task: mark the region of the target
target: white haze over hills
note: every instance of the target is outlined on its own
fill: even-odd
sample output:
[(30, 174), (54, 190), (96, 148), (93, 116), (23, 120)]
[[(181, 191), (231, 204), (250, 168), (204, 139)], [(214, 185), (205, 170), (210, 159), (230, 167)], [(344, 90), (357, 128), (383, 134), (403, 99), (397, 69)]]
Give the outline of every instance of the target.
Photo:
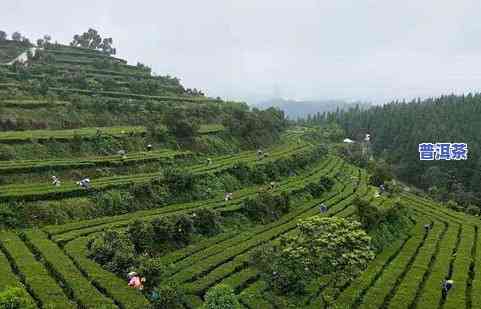
[(367, 108), (371, 106), (371, 103), (356, 101), (334, 100), (315, 100), (309, 101), (281, 98), (272, 99), (255, 103), (251, 106), (261, 109), (265, 109), (271, 107), (277, 107), (284, 111), (289, 119), (293, 119), (305, 118), (308, 114), (313, 115), (319, 112), (320, 113), (336, 111), (338, 109), (348, 109), (357, 105), (358, 105), (362, 108)]

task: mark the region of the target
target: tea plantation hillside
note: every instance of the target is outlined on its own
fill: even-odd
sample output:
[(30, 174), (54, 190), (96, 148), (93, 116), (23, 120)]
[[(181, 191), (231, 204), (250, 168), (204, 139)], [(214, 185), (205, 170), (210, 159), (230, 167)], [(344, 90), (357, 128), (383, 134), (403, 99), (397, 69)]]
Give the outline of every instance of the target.
[[(376, 169), (362, 169), (338, 153), (340, 135), (336, 129), (294, 127), (286, 120), (282, 111), (249, 109), (246, 104), (207, 97), (199, 90), (185, 88), (176, 77), (154, 75), (146, 65), (133, 66), (105, 51), (42, 41), (28, 56), (27, 62), (0, 66), (0, 291), (0, 308), (347, 308), (481, 308), (481, 240), (479, 236), (480, 218), (451, 210), (429, 199), (419, 189), (387, 181), (385, 190), (373, 185)], [(34, 45), (0, 40), (0, 62), (7, 63)], [(455, 283), (444, 296), (441, 285), (446, 278)]]

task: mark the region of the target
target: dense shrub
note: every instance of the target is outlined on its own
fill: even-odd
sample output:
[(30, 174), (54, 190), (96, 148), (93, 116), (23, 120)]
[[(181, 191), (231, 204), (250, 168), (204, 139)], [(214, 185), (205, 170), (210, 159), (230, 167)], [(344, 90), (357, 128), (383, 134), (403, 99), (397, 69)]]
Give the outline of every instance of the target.
[(384, 210), (374, 205), (368, 201), (360, 198), (356, 198), (353, 202), (357, 209), (358, 216), (363, 228), (369, 231), (373, 229), (384, 219), (385, 215)]
[(325, 192), (329, 191), (334, 185), (334, 181), (330, 178), (326, 176), (322, 176), (318, 182), (316, 182), (308, 183), (305, 187), (306, 190), (314, 197), (319, 197)]
[(139, 262), (137, 269), (138, 274), (142, 277), (146, 278), (146, 281), (144, 283), (144, 289), (147, 291), (151, 291), (163, 278), (166, 274), (168, 268), (162, 263), (160, 258), (142, 258)]
[(183, 301), (184, 303), (184, 293), (180, 287), (172, 283), (167, 284), (161, 284), (154, 292), (158, 296), (152, 303), (152, 309), (180, 309), (184, 308)]
[[(279, 179), (281, 174), (280, 172), (280, 168), (279, 166), (284, 162), (280, 161), (275, 161), (277, 162), (270, 162), (266, 164), (263, 165), (263, 170), (267, 178), (268, 179), (273, 180), (277, 180)], [(284, 165), (283, 168), (285, 168)]]
[(22, 224), (22, 220), (21, 213), (15, 206), (14, 204), (0, 203), (0, 229), (9, 228), (13, 228), (17, 227)]
[(135, 259), (135, 247), (125, 233), (114, 230), (107, 230), (92, 238), (90, 238), (87, 244), (88, 256), (103, 266), (110, 271), (124, 275), (134, 263)]
[(253, 183), (258, 184), (262, 184), (267, 182), (268, 181), (268, 177), (262, 167), (257, 167), (252, 170), (250, 180)]
[(144, 252), (152, 246), (153, 238), (153, 227), (151, 223), (140, 220), (136, 220), (129, 224), (126, 231), (128, 237), (133, 244), (136, 252)]
[(194, 212), (192, 216), (193, 224), (194, 228), (196, 232), (201, 234), (211, 236), (216, 234), (221, 231), (221, 217), (218, 211), (208, 208), (200, 208)]
[(377, 162), (373, 161), (369, 164), (368, 168), (372, 175), (371, 175), (369, 180), (370, 184), (374, 185), (375, 186), (379, 186), (385, 183), (386, 182), (391, 181), (393, 177), (393, 174), (391, 168), (386, 162), (382, 161)]
[(187, 245), (191, 240), (194, 228), (192, 219), (186, 215), (173, 215), (174, 227), (174, 232), (171, 236), (174, 244), (180, 247)]
[(154, 242), (159, 243), (164, 243), (170, 241), (171, 239), (172, 232), (174, 231), (174, 226), (173, 222), (168, 218), (170, 217), (162, 217), (158, 218), (155, 218), (152, 222), (153, 232), (153, 236)]
[(16, 157), (16, 153), (14, 147), (7, 145), (0, 144), (0, 160), (14, 160)]
[(153, 232), (153, 238), (155, 242), (171, 245), (175, 247), (180, 247), (184, 246), (190, 242), (194, 229), (194, 225), (192, 220), (190, 216), (181, 214), (154, 219), (152, 222)]
[(199, 122), (189, 117), (183, 112), (177, 111), (173, 111), (168, 113), (164, 120), (164, 124), (165, 123), (169, 132), (177, 138), (182, 141), (186, 141), (188, 142), (192, 140), (198, 133), (200, 127)]
[(207, 291), (205, 298), (205, 303), (203, 309), (240, 309), (241, 307), (236, 295), (235, 295), (234, 291), (230, 286), (223, 284), (218, 284)]
[(130, 194), (134, 197), (134, 200), (137, 205), (144, 205), (145, 208), (150, 208), (159, 204), (163, 204), (168, 198), (168, 191), (167, 187), (158, 180), (155, 179), (147, 183), (133, 184), (129, 189)]
[(392, 207), (380, 208), (372, 204), (365, 200), (360, 199), (356, 199), (353, 204), (356, 206), (359, 219), (363, 226), (372, 238), (371, 244), (374, 251), (379, 252), (387, 245), (391, 243), (401, 235), (406, 233), (411, 228), (413, 223), (410, 217), (409, 209), (396, 202)]
[(242, 183), (246, 183), (250, 182), (251, 170), (248, 165), (244, 162), (236, 163), (233, 167), (228, 169), (227, 172), (234, 176), (235, 177)]
[(242, 212), (253, 221), (261, 222), (264, 224), (271, 221), (276, 220), (282, 215), (289, 211), (290, 199), (288, 193), (284, 192), (279, 195), (275, 195), (267, 192), (262, 192), (254, 198), (247, 199), (242, 203), (241, 208)]
[(188, 171), (184, 171), (176, 169), (169, 169), (165, 171), (164, 176), (165, 180), (164, 181), (167, 186), (169, 190), (172, 194), (177, 194), (181, 195), (194, 189), (195, 179), (194, 175)]
[(275, 291), (285, 294), (302, 294), (306, 292), (306, 287), (314, 280), (318, 280), (322, 276), (335, 274), (327, 284), (333, 287), (340, 283), (347, 282), (359, 274), (375, 256), (370, 248), (370, 237), (362, 230), (359, 222), (347, 220), (343, 218), (315, 216), (304, 220), (300, 220), (298, 225), (299, 233), (282, 236), (278, 245), (268, 245), (255, 251), (251, 257), (251, 261), (261, 272), (262, 277), (266, 280)]
[(242, 188), (242, 185), (240, 180), (234, 176), (228, 173), (221, 175), (217, 178), (220, 185), (220, 186), (217, 187), (219, 188), (225, 192), (232, 192)]
[(257, 147), (271, 144), (279, 138), (280, 134), (287, 126), (287, 119), (286, 119), (283, 111), (275, 108), (271, 108), (262, 111), (255, 109), (252, 111), (238, 109), (234, 110), (230, 117), (225, 119), (223, 123), (230, 135), (238, 137), (247, 147)]
[(153, 140), (159, 142), (165, 142), (169, 141), (170, 138), (169, 137), (168, 130), (163, 126), (154, 126), (156, 125), (149, 127), (147, 130), (149, 134), (149, 135), (152, 139)]
[(281, 249), (278, 247), (270, 245), (265, 245), (253, 251), (251, 255), (251, 264), (261, 271), (263, 277), (276, 292), (285, 293), (292, 293), (303, 294), (310, 278), (309, 273), (299, 268), (299, 261), (291, 259), (286, 259), (282, 257)]

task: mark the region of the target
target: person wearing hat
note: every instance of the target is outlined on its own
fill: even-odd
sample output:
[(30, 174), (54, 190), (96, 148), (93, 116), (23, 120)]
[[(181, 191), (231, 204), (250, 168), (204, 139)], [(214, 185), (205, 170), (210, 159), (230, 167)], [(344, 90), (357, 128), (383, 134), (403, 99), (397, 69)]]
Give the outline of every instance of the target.
[(141, 278), (137, 272), (129, 272), (128, 277), (129, 281), (128, 286), (141, 290), (143, 289), (143, 283), (146, 281), (145, 278)]

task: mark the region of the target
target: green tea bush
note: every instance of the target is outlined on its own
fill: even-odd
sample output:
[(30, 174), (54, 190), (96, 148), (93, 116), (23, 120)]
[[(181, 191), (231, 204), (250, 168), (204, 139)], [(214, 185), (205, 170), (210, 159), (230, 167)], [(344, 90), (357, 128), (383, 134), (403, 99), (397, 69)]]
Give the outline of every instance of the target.
[(184, 308), (184, 293), (180, 287), (172, 283), (162, 284), (156, 289), (154, 291), (157, 296), (152, 302), (152, 309), (180, 309)]
[(205, 303), (202, 309), (240, 309), (241, 307), (236, 295), (235, 295), (234, 291), (230, 286), (223, 284), (219, 284), (209, 289), (205, 296)]
[(309, 183), (305, 186), (305, 190), (306, 190), (314, 197), (320, 197), (324, 192), (328, 192), (334, 185), (334, 181), (329, 177), (325, 176), (322, 176), (318, 182), (313, 182)]
[(16, 204), (6, 203), (0, 203), (0, 229), (13, 228), (17, 227), (22, 224), (22, 219), (21, 212), (19, 212), (16, 206)]
[(18, 288), (8, 288), (0, 292), (0, 309), (33, 309), (37, 307), (24, 289)]
[(14, 147), (9, 145), (0, 144), (0, 160), (14, 160), (16, 157), (16, 152)]

